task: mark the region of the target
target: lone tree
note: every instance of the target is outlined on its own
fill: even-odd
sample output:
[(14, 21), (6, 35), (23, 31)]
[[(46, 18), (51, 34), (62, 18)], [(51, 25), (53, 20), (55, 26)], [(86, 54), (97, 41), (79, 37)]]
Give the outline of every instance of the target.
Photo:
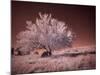
[(16, 48), (20, 48), (21, 51), (30, 51), (34, 49), (35, 48), (45, 48), (49, 54), (50, 55), (52, 54), (52, 50), (53, 50), (66, 47), (71, 47), (73, 40), (74, 36), (72, 31), (69, 29), (67, 24), (65, 24), (65, 22), (57, 20), (58, 19), (52, 18), (51, 14), (43, 14), (39, 13), (39, 18), (36, 18), (36, 22), (34, 23), (31, 21), (26, 21), (26, 30), (22, 31), (16, 36), (17, 38), (16, 44)]

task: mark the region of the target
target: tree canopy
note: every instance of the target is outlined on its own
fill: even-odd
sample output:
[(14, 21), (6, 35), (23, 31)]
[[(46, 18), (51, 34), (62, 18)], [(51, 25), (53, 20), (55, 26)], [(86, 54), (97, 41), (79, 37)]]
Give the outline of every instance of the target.
[(39, 13), (39, 18), (36, 18), (36, 22), (34, 23), (31, 21), (26, 21), (27, 26), (26, 24), (25, 28), (26, 26), (26, 30), (22, 31), (16, 36), (17, 38), (16, 44), (16, 48), (20, 48), (20, 50), (24, 51), (28, 51), (27, 50), (29, 51), (32, 50), (36, 48), (43, 48), (47, 49), (47, 51), (53, 50), (66, 47), (70, 47), (72, 44), (74, 36), (72, 31), (69, 29), (68, 24), (64, 23), (66, 22), (60, 21), (57, 19), (53, 18), (51, 14), (43, 14)]

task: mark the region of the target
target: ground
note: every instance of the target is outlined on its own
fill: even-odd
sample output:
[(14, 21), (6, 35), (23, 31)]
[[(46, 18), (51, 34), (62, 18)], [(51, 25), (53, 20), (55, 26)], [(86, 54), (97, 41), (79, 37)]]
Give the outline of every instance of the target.
[(96, 67), (96, 50), (95, 46), (89, 47), (90, 46), (86, 47), (73, 48), (65, 49), (60, 49), (62, 50), (53, 51), (53, 55), (49, 57), (45, 57), (41, 58), (40, 56), (33, 53), (31, 53), (30, 55), (18, 56), (14, 56), (13, 54), (12, 59), (12, 74), (21, 74), (25, 73), (23, 74), (31, 73), (44, 72), (48, 72), (63, 71), (81, 70), (95, 69)]

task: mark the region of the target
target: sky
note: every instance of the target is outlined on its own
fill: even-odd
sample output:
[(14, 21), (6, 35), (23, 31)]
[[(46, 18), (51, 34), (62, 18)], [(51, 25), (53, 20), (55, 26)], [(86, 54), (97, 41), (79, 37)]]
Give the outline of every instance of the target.
[(30, 2), (18, 1), (12, 1), (11, 6), (12, 4), (11, 9), (11, 22), (12, 20), (11, 24), (12, 42), (12, 47), (14, 47), (16, 42), (16, 35), (20, 32), (24, 30), (25, 30), (26, 22), (28, 20), (32, 20), (34, 23), (37, 17), (39, 17), (38, 14), (39, 12), (44, 13), (52, 14), (52, 18), (53, 17), (61, 21), (64, 21), (67, 25), (68, 23), (68, 27), (72, 29), (73, 33), (74, 31), (76, 35), (76, 38), (73, 43), (73, 45), (74, 47), (87, 46), (95, 45), (96, 43), (96, 19), (95, 21), (96, 17), (96, 11), (95, 13), (96, 7), (94, 6), (78, 5), (61, 4), (47, 3)]

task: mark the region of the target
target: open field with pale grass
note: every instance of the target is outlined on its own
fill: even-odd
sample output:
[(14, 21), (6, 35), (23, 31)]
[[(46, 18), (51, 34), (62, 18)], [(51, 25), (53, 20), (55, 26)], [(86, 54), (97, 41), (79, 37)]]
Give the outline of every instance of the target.
[(77, 48), (61, 49), (62, 50), (53, 51), (53, 52), (52, 56), (48, 57), (40, 57), (40, 56), (33, 53), (31, 53), (30, 55), (18, 56), (14, 56), (13, 54), (12, 59), (12, 73), (13, 75), (18, 74), (36, 73), (41, 72), (52, 72), (57, 71), (55, 72), (60, 71), (67, 71), (80, 70), (84, 70), (95, 69), (96, 67), (96, 49), (93, 45), (93, 47), (83, 47)]

